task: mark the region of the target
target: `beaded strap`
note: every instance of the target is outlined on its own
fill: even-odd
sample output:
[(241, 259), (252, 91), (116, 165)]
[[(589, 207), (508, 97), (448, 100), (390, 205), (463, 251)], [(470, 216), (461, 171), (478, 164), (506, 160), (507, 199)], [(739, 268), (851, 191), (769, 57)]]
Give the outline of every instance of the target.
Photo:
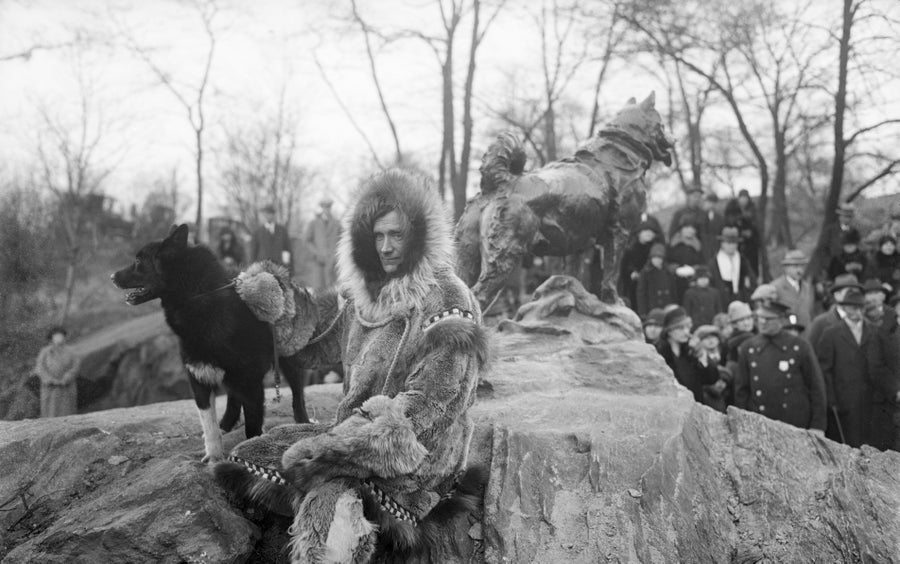
[(474, 313), (455, 307), (430, 316), (425, 322), (424, 327), (426, 330), (439, 321), (447, 318), (452, 317), (474, 320)]

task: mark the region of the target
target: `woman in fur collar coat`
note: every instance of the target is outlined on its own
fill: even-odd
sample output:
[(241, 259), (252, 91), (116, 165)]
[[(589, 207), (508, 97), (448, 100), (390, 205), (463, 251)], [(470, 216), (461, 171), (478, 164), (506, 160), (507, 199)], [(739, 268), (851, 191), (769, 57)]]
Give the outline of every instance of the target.
[[(218, 479), (226, 486), (277, 511), (294, 513), (291, 546), (293, 562), (367, 562), (381, 550), (420, 549), (423, 528), (434, 522), (437, 500), (450, 489), (454, 478), (464, 469), (473, 426), (466, 412), (474, 400), (477, 381), (486, 364), (487, 346), (477, 299), (453, 271), (454, 251), (449, 219), (434, 187), (423, 178), (398, 170), (389, 170), (367, 180), (346, 215), (338, 248), (339, 286), (346, 303), (340, 311), (337, 327), (327, 338), (303, 350), (313, 356), (327, 354), (320, 351), (339, 350), (345, 371), (344, 394), (332, 425), (285, 425), (237, 446), (230, 461), (215, 468)], [(384, 546), (386, 536), (392, 536), (393, 546)]]

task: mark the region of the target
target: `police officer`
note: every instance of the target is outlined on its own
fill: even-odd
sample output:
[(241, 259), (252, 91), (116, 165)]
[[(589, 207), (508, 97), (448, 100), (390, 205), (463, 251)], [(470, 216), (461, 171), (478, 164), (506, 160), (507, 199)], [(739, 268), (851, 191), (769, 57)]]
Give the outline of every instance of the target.
[(826, 427), (826, 394), (823, 376), (812, 347), (803, 339), (791, 334), (784, 329), (789, 307), (776, 300), (758, 304), (755, 314), (759, 334), (743, 342), (738, 350), (738, 363), (735, 378), (735, 406), (747, 410), (756, 412), (776, 420), (823, 434)]

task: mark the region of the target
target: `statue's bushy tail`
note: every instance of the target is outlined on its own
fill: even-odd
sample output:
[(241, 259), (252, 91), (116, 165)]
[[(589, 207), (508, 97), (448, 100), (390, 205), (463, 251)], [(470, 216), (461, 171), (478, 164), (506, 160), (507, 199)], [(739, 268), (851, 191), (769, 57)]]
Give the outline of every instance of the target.
[(489, 146), (482, 159), (482, 164), (480, 168), (481, 176), (481, 189), (483, 193), (489, 194), (495, 191), (501, 186), (513, 180), (522, 174), (526, 163), (526, 154), (519, 140), (510, 132), (503, 132), (497, 137), (496, 141)]

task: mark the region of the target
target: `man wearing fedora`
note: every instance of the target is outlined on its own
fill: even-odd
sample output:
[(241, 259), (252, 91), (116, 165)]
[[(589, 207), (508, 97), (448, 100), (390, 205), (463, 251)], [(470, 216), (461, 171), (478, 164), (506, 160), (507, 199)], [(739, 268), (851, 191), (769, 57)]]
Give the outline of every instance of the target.
[(759, 304), (755, 313), (760, 334), (746, 340), (739, 348), (737, 367), (735, 371), (735, 406), (800, 428), (823, 432), (826, 427), (826, 389), (822, 373), (812, 348), (806, 341), (784, 330), (789, 308), (776, 300)]
[(863, 284), (865, 301), (865, 319), (873, 324), (877, 329), (877, 335), (883, 352), (884, 370), (882, 379), (873, 391), (873, 397), (871, 435), (871, 445), (883, 450), (890, 449), (898, 450), (897, 440), (900, 436), (898, 428), (898, 404), (900, 404), (900, 330), (895, 309), (884, 304), (889, 295), (888, 289), (877, 279), (869, 279)]
[(849, 290), (856, 289), (862, 292), (862, 287), (855, 276), (851, 274), (844, 274), (837, 277), (829, 290), (832, 298), (832, 304), (829, 310), (815, 317), (807, 327), (803, 335), (811, 345), (815, 348), (822, 334), (827, 327), (840, 323), (845, 315), (843, 310), (837, 307), (836, 303), (842, 299)]
[(836, 307), (842, 314), (841, 321), (826, 328), (815, 345), (815, 350), (825, 378), (829, 410), (828, 437), (854, 447), (873, 443), (873, 393), (884, 384), (885, 374), (882, 344), (875, 327), (864, 319), (863, 312), (865, 305), (864, 292), (858, 287), (850, 287), (837, 302)]
[(809, 281), (803, 279), (804, 270), (809, 260), (802, 251), (795, 249), (787, 252), (781, 262), (783, 274), (771, 282), (777, 293), (777, 300), (786, 305), (797, 317), (800, 325), (807, 326), (811, 322), (815, 300), (815, 292)]
[(320, 208), (316, 216), (309, 225), (306, 235), (306, 242), (312, 255), (313, 260), (310, 284), (313, 288), (324, 289), (332, 287), (335, 283), (336, 276), (335, 267), (336, 252), (340, 229), (339, 221), (333, 217), (331, 211), (333, 203), (332, 199), (326, 196), (319, 202)]
[(700, 188), (691, 186), (687, 188), (685, 192), (686, 198), (685, 206), (675, 211), (670, 223), (668, 237), (670, 242), (683, 225), (688, 224), (694, 225), (697, 232), (698, 236), (702, 236), (707, 224), (707, 219), (705, 211), (702, 206), (703, 198), (703, 193)]
[(711, 277), (711, 286), (718, 290), (722, 298), (723, 303), (729, 303), (735, 300), (748, 302), (755, 287), (756, 275), (751, 266), (749, 260), (739, 252), (740, 234), (737, 226), (724, 226), (718, 238), (720, 243), (718, 252), (709, 260), (708, 265)]
[(831, 224), (828, 228), (828, 260), (840, 254), (841, 254), (844, 239), (846, 234), (850, 233), (855, 234), (858, 240), (860, 234), (858, 230), (853, 224), (855, 212), (855, 206), (850, 203), (843, 203), (835, 210), (838, 218), (838, 224)]
[(286, 267), (291, 271), (291, 251), (290, 242), (286, 228), (276, 222), (276, 210), (272, 204), (267, 204), (261, 210), (262, 220), (259, 226), (254, 232), (251, 243), (251, 258), (253, 262), (268, 260)]

